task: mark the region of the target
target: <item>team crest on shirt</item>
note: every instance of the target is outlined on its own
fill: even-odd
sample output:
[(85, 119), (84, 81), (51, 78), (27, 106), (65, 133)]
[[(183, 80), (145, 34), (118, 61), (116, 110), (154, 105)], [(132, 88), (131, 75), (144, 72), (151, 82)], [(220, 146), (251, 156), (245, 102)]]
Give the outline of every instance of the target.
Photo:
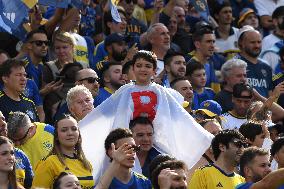
[(267, 71), (265, 69), (261, 69), (261, 73), (262, 73), (264, 77), (267, 77)]

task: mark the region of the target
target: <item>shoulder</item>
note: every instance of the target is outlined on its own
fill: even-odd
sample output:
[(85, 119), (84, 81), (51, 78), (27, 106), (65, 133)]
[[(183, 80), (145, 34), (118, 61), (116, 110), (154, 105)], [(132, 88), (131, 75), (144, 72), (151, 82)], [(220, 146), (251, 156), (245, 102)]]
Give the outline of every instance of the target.
[(51, 134), (54, 134), (54, 127), (50, 125), (45, 123), (35, 122), (34, 123), (37, 127), (37, 129), (42, 129), (42, 130)]
[[(277, 74), (272, 77), (272, 80), (275, 81), (283, 77), (283, 73), (279, 73)], [(0, 92), (0, 94), (1, 94), (1, 93)]]
[(141, 180), (145, 181), (149, 181), (149, 179), (143, 175), (139, 173), (135, 172), (133, 172), (133, 176), (138, 179)]

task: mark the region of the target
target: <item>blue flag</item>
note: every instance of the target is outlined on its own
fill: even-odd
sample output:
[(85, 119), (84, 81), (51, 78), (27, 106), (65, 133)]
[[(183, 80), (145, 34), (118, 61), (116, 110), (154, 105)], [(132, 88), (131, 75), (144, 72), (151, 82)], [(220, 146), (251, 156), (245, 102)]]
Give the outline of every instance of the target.
[(208, 6), (206, 0), (194, 0), (196, 1), (192, 1), (192, 3), (196, 11), (199, 12), (200, 16), (206, 21), (208, 21), (210, 15)]
[(15, 36), (22, 41), (24, 41), (26, 36), (27, 32), (24, 28), (23, 25), (26, 21), (24, 18), (23, 22), (15, 29), (14, 29), (10, 27), (4, 23), (2, 18), (0, 15), (0, 32), (7, 32)]
[(71, 0), (39, 0), (39, 2), (38, 3), (42, 5), (56, 7), (63, 8), (67, 8), (68, 6), (69, 3), (70, 5)]
[(2, 19), (3, 22), (8, 26), (13, 29), (17, 29), (17, 28), (22, 22), (24, 18), (28, 18), (28, 13), (31, 7), (32, 8), (36, 3), (35, 4), (33, 0), (22, 0), (24, 1), (18, 0), (0, 0), (0, 15)]

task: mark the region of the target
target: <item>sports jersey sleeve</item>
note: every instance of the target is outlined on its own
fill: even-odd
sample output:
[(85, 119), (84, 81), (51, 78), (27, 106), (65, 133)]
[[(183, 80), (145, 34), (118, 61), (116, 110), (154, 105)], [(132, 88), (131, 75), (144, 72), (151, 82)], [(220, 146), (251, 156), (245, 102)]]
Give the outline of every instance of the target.
[(194, 173), (190, 181), (189, 186), (188, 188), (191, 189), (207, 189), (206, 182), (206, 176), (202, 170), (201, 169), (197, 169)]
[(51, 159), (44, 159), (46, 160), (41, 160), (37, 165), (35, 169), (34, 180), (33, 178), (32, 188), (51, 188), (53, 181), (56, 176), (54, 171), (53, 164), (50, 160)]
[(237, 185), (235, 189), (250, 189), (250, 187), (254, 184), (252, 183), (243, 183), (238, 185)]
[(41, 98), (38, 87), (37, 86), (33, 80), (30, 81), (32, 81), (31, 84), (32, 89), (33, 87), (32, 94), (33, 99), (32, 97), (32, 99), (36, 106), (42, 106), (43, 104), (42, 98)]

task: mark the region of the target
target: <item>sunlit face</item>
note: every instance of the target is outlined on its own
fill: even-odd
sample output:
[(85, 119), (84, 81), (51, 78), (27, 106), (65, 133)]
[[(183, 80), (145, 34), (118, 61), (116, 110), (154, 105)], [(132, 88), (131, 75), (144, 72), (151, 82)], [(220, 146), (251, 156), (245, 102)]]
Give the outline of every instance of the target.
[(242, 26), (249, 25), (253, 27), (255, 29), (257, 29), (259, 26), (259, 21), (255, 13), (250, 13), (249, 16), (248, 14), (244, 20), (243, 19)]
[(213, 34), (204, 34), (201, 40), (202, 41), (195, 41), (194, 43), (196, 47), (197, 50), (201, 52), (203, 56), (209, 58), (213, 55), (215, 47), (215, 35)]
[(110, 83), (113, 87), (117, 89), (126, 83), (126, 82), (122, 74), (122, 65), (114, 65), (110, 66), (107, 72), (108, 72), (105, 77), (104, 82), (106, 83)]
[(232, 89), (235, 84), (243, 83), (246, 83), (247, 78), (246, 69), (244, 68), (238, 67), (234, 67), (230, 70), (228, 78), (227, 76), (226, 78), (225, 76), (226, 85), (230, 86)]
[(5, 144), (0, 145), (0, 172), (8, 173), (8, 172), (12, 171), (15, 164), (15, 160), (14, 149), (12, 145), (13, 144), (7, 143), (3, 143)]
[(207, 80), (206, 76), (205, 69), (197, 69), (199, 70), (195, 70), (189, 78), (191, 83), (195, 89), (195, 87), (197, 88), (201, 88), (205, 86), (206, 84), (206, 78)]
[(174, 176), (171, 181), (171, 185), (170, 189), (187, 189), (186, 173), (184, 169), (177, 169), (176, 171), (175, 169), (175, 173), (178, 174)]
[(152, 148), (153, 144), (153, 135), (154, 131), (151, 125), (149, 124), (139, 124), (139, 123), (135, 125), (132, 130), (134, 140), (135, 140), (136, 145), (140, 146), (142, 152), (147, 152)]
[(193, 89), (189, 81), (187, 80), (181, 80), (177, 82), (176, 82), (173, 88), (179, 92), (184, 98), (184, 100), (190, 103), (192, 102), (193, 94)]
[(72, 102), (69, 108), (70, 112), (75, 116), (77, 120), (81, 120), (82, 119), (90, 112), (94, 109), (93, 100), (94, 102), (93, 97), (84, 92), (79, 92), (77, 95), (72, 98)]
[(78, 179), (75, 175), (67, 175), (63, 177), (60, 180), (60, 189), (81, 189), (80, 183)]
[(61, 119), (57, 124), (57, 126), (58, 140), (60, 144), (61, 148), (70, 149), (70, 148), (74, 148), (78, 141), (79, 137), (79, 131), (78, 127), (77, 122), (75, 119), (71, 118)]
[(167, 27), (163, 26), (156, 26), (155, 31), (150, 38), (150, 43), (151, 43), (153, 48), (160, 48), (166, 51), (170, 48), (170, 35), (168, 30)]
[[(232, 101), (234, 105), (233, 110), (234, 108), (235, 113), (239, 116), (244, 117), (247, 115), (247, 111), (249, 108), (252, 102), (252, 98), (240, 98), (232, 97)], [(247, 97), (251, 96), (250, 92), (248, 91), (243, 91), (241, 94), (241, 96), (247, 96)]]
[[(134, 167), (135, 157), (136, 154), (134, 153), (132, 153), (128, 158), (121, 162), (121, 166), (126, 168), (130, 168)], [(130, 145), (135, 145), (135, 142), (133, 138), (129, 137), (128, 138), (124, 138), (120, 139), (115, 142), (115, 147), (116, 149), (123, 145), (125, 143), (129, 144)]]
[(241, 41), (240, 39), (240, 47), (241, 51), (251, 57), (255, 57), (254, 58), (258, 57), (261, 51), (262, 41), (261, 35), (258, 32), (254, 31), (249, 31), (242, 34), (244, 35), (242, 39)]
[(47, 34), (39, 33), (35, 33), (32, 37), (29, 43), (28, 47), (30, 51), (35, 57), (39, 58), (43, 58), (47, 55), (48, 47), (47, 42), (48, 44), (48, 39), (46, 35)]
[(21, 67), (15, 67), (11, 68), (11, 72), (9, 76), (2, 76), (2, 79), (4, 83), (4, 87), (5, 87), (14, 92), (21, 93), (25, 90), (26, 85), (27, 81), (27, 75), (24, 67), (20, 66)]
[(251, 182), (257, 182), (261, 180), (267, 175), (271, 172), (269, 157), (268, 155), (265, 155), (261, 156), (256, 156), (253, 160), (251, 164), (247, 166), (248, 170), (246, 174), (248, 174), (245, 176), (249, 178), (253, 181)]
[(251, 146), (255, 146), (261, 148), (263, 144), (265, 138), (265, 134), (263, 133), (262, 133), (258, 135), (257, 134), (254, 141), (251, 141)]
[(74, 50), (74, 46), (68, 43), (64, 42), (63, 42), (56, 40), (54, 43), (54, 50), (57, 57), (60, 62), (71, 62), (73, 60)]
[(151, 82), (151, 78), (155, 75), (155, 70), (153, 64), (141, 58), (139, 60), (138, 58), (134, 64), (133, 69), (133, 70), (136, 80), (136, 84), (139, 85), (147, 85)]
[(99, 87), (100, 86), (97, 80), (98, 79), (98, 75), (97, 74), (94, 70), (90, 69), (85, 69), (87, 70), (81, 70), (81, 74), (82, 76), (78, 82), (81, 84), (82, 84), (87, 88), (89, 89), (93, 96), (94, 97), (98, 95)]
[(222, 8), (220, 12), (216, 15), (215, 15), (218, 21), (218, 24), (227, 25), (231, 24), (233, 20), (232, 9), (232, 7), (228, 7), (230, 6)]
[(238, 142), (241, 140), (237, 139), (233, 139), (232, 142), (230, 142), (224, 153), (224, 157), (229, 160), (231, 160), (233, 166), (234, 164), (234, 166), (238, 165), (238, 164), (240, 160), (240, 156), (242, 155), (244, 149), (243, 145), (242, 147), (237, 146), (234, 142)]
[(221, 131), (222, 131), (222, 128), (220, 124), (216, 121), (210, 121), (204, 125), (203, 128), (215, 136), (217, 134)]
[(168, 74), (169, 73), (172, 77), (177, 78), (184, 77), (185, 75), (186, 69), (186, 65), (185, 58), (182, 56), (174, 56), (173, 58), (172, 56), (172, 61), (168, 63), (170, 64), (165, 66), (167, 67), (165, 67)]

